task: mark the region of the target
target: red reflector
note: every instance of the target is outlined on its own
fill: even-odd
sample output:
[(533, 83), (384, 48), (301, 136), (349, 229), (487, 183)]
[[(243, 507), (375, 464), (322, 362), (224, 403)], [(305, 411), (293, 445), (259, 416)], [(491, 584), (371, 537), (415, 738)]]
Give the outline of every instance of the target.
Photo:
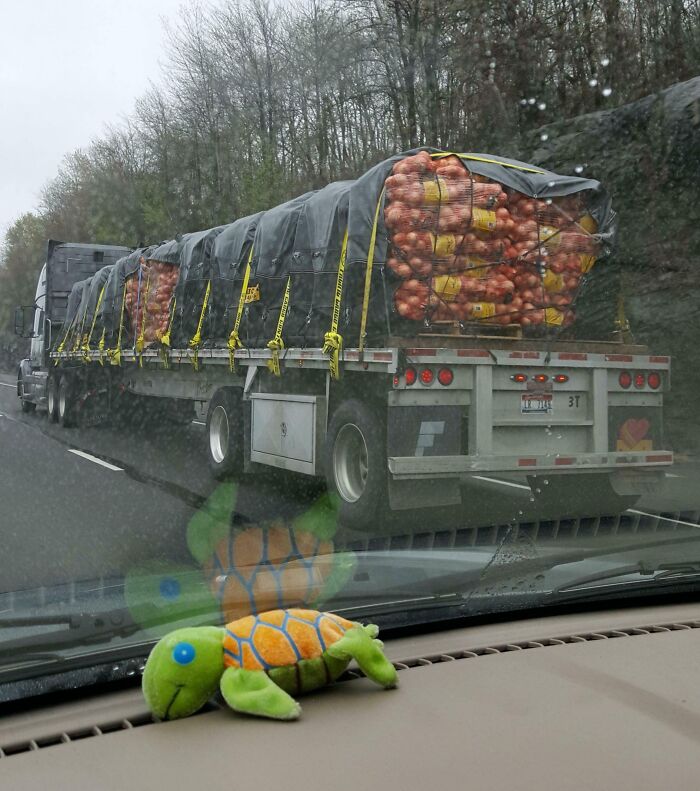
[(555, 465), (563, 466), (567, 466), (575, 463), (575, 458), (571, 457), (562, 457), (558, 458), (555, 458)]
[(408, 348), (405, 353), (409, 356), (436, 356), (437, 352), (437, 349), (431, 348)]
[(670, 463), (674, 460), (671, 454), (657, 454), (655, 455), (646, 455), (646, 461), (652, 463)]
[(518, 460), (518, 466), (522, 467), (527, 466), (536, 466), (537, 462), (535, 458), (522, 458)]
[(559, 360), (587, 360), (588, 358), (587, 353), (569, 353), (563, 352), (559, 354)]
[(548, 381), (548, 375), (544, 374), (537, 374), (532, 377), (535, 382), (542, 383)]
[(414, 367), (408, 367), (404, 373), (406, 385), (409, 386), (415, 384), (417, 377), (417, 373)]
[(488, 358), (490, 355), (488, 350), (483, 349), (470, 350), (472, 349), (462, 349), (457, 351), (457, 355), (460, 357), (471, 357)]
[(634, 384), (635, 388), (640, 389), (644, 387), (646, 383), (646, 379), (644, 373), (636, 373), (634, 377)]
[(449, 386), (453, 381), (453, 373), (451, 369), (447, 368), (441, 368), (438, 373), (438, 380), (441, 385), (445, 386)]
[(568, 381), (569, 381), (569, 377), (567, 375), (563, 374), (557, 374), (553, 376), (553, 381), (556, 383), (564, 383)]
[(393, 378), (393, 386), (396, 387), (399, 385), (400, 379), (398, 375), (394, 375)]
[(623, 389), (627, 389), (631, 386), (632, 382), (632, 378), (630, 372), (624, 371), (619, 374), (619, 384)]
[(613, 354), (606, 354), (606, 361), (617, 362), (633, 362), (633, 355)]
[(650, 356), (649, 358), (649, 362), (654, 363), (668, 363), (669, 361), (669, 357), (667, 356)]
[(527, 381), (527, 375), (522, 373), (517, 373), (515, 374), (514, 374), (510, 377), (512, 381), (520, 383), (523, 383)]
[(647, 381), (650, 387), (655, 390), (661, 386), (661, 375), (655, 372), (650, 372), (647, 378)]
[(423, 368), (420, 373), (420, 377), (421, 383), (425, 385), (431, 385), (434, 379), (434, 374), (432, 370), (428, 368)]

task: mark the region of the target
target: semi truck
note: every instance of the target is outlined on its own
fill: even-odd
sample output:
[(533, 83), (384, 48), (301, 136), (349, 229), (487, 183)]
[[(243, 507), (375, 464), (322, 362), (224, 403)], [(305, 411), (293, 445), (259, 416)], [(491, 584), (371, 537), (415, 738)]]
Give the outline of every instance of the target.
[[(486, 323), (439, 326), (414, 325), (412, 332), (382, 326), (373, 334), (367, 331), (368, 290), (373, 289), (386, 304), (369, 265), (361, 270), (359, 333), (352, 339), (349, 324), (341, 344), (328, 342), (338, 335), (344, 261), (347, 279), (353, 258), (343, 223), (335, 231), (340, 262), (333, 270), (336, 287), (325, 344), (283, 343), (280, 331), (295, 283), (288, 274), (272, 324), (278, 330), (270, 343), (201, 343), (205, 316), (214, 309), (216, 283), (210, 274), (193, 311), (196, 333), (190, 341), (140, 344), (137, 331), (115, 351), (92, 340), (67, 348), (56, 341), (64, 332), (70, 287), (131, 252), (122, 247), (49, 241), (33, 306), (17, 309), (16, 332), (31, 336), (31, 356), (19, 365), (17, 391), (24, 411), (45, 410), (49, 419), (69, 428), (85, 420), (103, 420), (127, 404), (131, 410), (145, 410), (175, 424), (193, 420), (195, 404), (206, 410), (206, 452), (212, 475), (219, 480), (274, 467), (325, 480), (340, 502), (339, 520), (351, 528), (367, 530), (386, 513), (461, 506), (488, 480), (529, 488), (537, 501), (555, 503), (560, 515), (620, 511), (660, 484), (674, 457), (664, 444), (662, 416), (663, 395), (670, 385), (670, 359), (616, 336), (602, 341), (547, 334), (534, 338)], [(252, 249), (261, 232), (242, 234), (250, 243), (237, 251), (239, 297), (224, 310), (226, 329), (239, 330), (241, 311), (259, 307), (256, 291), (267, 284), (251, 275)], [(208, 257), (213, 260), (226, 231), (219, 228), (189, 239), (192, 260), (179, 271), (182, 282)], [(379, 208), (370, 214), (370, 236), (377, 236)], [(178, 311), (176, 290), (168, 326)], [(187, 235), (178, 241), (180, 256), (188, 243)], [(354, 222), (351, 203), (345, 226)], [(123, 317), (126, 287), (120, 295)], [(326, 195), (313, 200), (328, 206)]]

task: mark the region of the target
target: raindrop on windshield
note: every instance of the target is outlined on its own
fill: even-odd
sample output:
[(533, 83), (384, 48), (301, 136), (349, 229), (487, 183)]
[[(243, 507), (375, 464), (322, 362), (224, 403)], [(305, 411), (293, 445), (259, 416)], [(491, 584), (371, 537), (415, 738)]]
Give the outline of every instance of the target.
[(496, 68), (496, 64), (497, 65), (495, 60), (493, 60), (489, 63), (489, 67), (492, 71), (493, 70)]
[(574, 171), (578, 174), (582, 173), (584, 169), (584, 166), (582, 165), (578, 165), (574, 167)]
[(537, 100), (533, 97), (532, 97), (528, 99), (528, 104), (531, 105), (535, 105), (536, 101)]
[(546, 103), (545, 102), (541, 102), (538, 104), (538, 108), (540, 111), (544, 111), (547, 107)]
[(598, 80), (595, 78), (591, 78), (588, 83), (590, 87), (596, 87), (598, 84)]
[(520, 100), (520, 105), (524, 107), (525, 105), (526, 107), (528, 103), (527, 99), (524, 98)]
[(518, 511), (518, 516), (523, 516), (524, 514), (525, 513), (521, 510)]
[(531, 495), (529, 498), (529, 501), (532, 503), (536, 502), (535, 501), (535, 497)]
[(543, 485), (549, 485), (549, 483), (548, 479), (544, 479), (543, 481)]
[(609, 66), (610, 62), (610, 59), (607, 57), (603, 57), (600, 62), (601, 66), (605, 67)]
[(612, 89), (609, 87), (604, 87), (602, 91), (602, 95), (605, 97), (609, 97), (612, 93)]
[(548, 140), (549, 139), (549, 135), (547, 133), (544, 133), (540, 135), (540, 140), (543, 141), (543, 142)]
[(545, 200), (545, 204), (547, 205), (551, 205), (553, 202), (551, 198), (546, 198)]

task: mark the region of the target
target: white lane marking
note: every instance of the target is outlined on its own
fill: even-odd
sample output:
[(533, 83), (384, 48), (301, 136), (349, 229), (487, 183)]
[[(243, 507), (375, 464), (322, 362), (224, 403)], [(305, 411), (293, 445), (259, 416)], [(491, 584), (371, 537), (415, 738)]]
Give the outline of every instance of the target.
[(9, 384), (1, 382), (0, 381), (0, 386), (3, 386), (14, 389), (16, 390), (17, 386), (16, 384)]
[(193, 420), (192, 422), (197, 425), (206, 426), (206, 422), (201, 421), (197, 420)]
[(666, 477), (671, 478), (682, 478), (683, 476), (675, 474), (669, 473), (665, 473)]
[(93, 462), (113, 471), (123, 471), (123, 468), (118, 467), (113, 465), (98, 458), (92, 455), (77, 449), (67, 449), (72, 453)]
[(700, 524), (685, 521), (678, 519), (673, 519), (655, 514), (633, 509), (627, 509), (629, 513), (631, 513), (648, 517), (657, 519), (675, 524), (693, 527), (696, 528), (700, 528)]
[(525, 490), (529, 492), (531, 490), (529, 486), (518, 484), (484, 476), (473, 475), (475, 476), (469, 476), (475, 479), (498, 484), (519, 489)]

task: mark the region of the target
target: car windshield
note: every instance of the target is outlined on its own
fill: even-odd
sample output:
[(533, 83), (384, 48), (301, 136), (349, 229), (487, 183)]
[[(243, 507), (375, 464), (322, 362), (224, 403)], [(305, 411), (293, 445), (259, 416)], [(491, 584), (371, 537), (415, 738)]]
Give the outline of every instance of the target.
[(483, 3), (427, 0), (228, 0), (82, 3), (16, 5), (0, 32), (4, 116), (0, 197), (0, 698), (18, 698), (45, 688), (26, 681), (70, 675), (69, 687), (138, 674), (156, 640), (182, 625), (224, 625), (250, 614), (285, 608), (329, 611), (395, 632), (471, 618), (505, 617), (697, 595), (700, 583), (700, 330), (697, 314), (700, 260), (700, 6), (696, 0)]

